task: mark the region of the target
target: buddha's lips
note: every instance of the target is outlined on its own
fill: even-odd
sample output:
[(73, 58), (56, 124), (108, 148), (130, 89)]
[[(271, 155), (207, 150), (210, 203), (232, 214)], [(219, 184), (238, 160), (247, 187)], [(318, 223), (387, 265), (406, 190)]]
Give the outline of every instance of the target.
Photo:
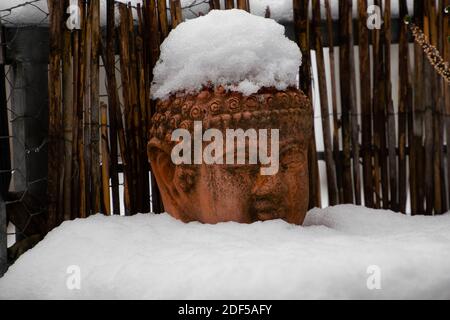
[(252, 213), (256, 216), (258, 220), (267, 220), (279, 218), (279, 214), (278, 213), (280, 209), (280, 205), (277, 205), (278, 201), (274, 201), (274, 199), (263, 198), (261, 199), (255, 199), (252, 204), (251, 209), (252, 207)]

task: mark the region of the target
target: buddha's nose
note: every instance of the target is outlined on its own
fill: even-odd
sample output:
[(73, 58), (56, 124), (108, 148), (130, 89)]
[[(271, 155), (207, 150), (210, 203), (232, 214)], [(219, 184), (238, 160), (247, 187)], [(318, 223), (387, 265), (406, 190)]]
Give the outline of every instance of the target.
[(263, 175), (259, 174), (252, 189), (252, 194), (257, 197), (261, 196), (265, 196), (276, 193), (279, 193), (282, 188), (282, 183), (280, 177), (281, 176), (277, 174), (273, 175)]

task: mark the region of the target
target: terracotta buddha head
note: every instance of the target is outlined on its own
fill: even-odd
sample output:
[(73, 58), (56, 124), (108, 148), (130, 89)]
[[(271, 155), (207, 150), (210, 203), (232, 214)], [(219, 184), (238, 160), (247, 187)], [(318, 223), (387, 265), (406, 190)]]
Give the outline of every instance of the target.
[[(308, 173), (307, 152), (312, 133), (312, 109), (309, 99), (295, 87), (282, 91), (271, 89), (263, 89), (247, 97), (241, 93), (226, 91), (221, 86), (215, 89), (204, 89), (197, 94), (175, 94), (163, 100), (157, 100), (156, 112), (153, 117), (148, 148), (148, 155), (152, 170), (160, 190), (165, 209), (171, 215), (185, 222), (198, 221), (205, 223), (215, 223), (229, 221), (248, 223), (273, 219), (283, 219), (289, 223), (302, 224), (307, 210), (308, 202)], [(185, 161), (174, 160), (174, 149), (182, 143), (186, 146), (199, 147), (206, 155), (211, 146), (222, 135), (225, 141), (215, 145), (216, 149), (211, 153), (215, 160), (195, 159), (195, 150), (189, 153), (185, 150), (180, 153)], [(235, 143), (230, 146), (226, 137), (232, 129), (257, 135), (257, 140), (250, 134), (246, 135), (243, 144)], [(270, 156), (271, 162), (251, 161), (249, 156), (251, 150), (263, 150)], [(173, 137), (179, 128), (186, 134), (183, 139)], [(229, 153), (235, 162), (224, 161)], [(245, 161), (237, 161), (239, 155), (245, 155)], [(267, 133), (266, 140), (262, 139), (262, 133)], [(213, 132), (214, 139), (207, 131)], [(194, 140), (200, 137), (200, 142)]]

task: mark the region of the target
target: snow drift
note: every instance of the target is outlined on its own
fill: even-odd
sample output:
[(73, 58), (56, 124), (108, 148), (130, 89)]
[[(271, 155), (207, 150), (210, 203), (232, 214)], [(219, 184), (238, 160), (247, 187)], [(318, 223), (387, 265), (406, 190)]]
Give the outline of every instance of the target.
[[(184, 224), (167, 215), (138, 215), (130, 217), (107, 217), (99, 215), (64, 223), (46, 236), (44, 240), (21, 257), (0, 281), (0, 298), (51, 299), (99, 299), (104, 298), (119, 299), (242, 299), (355, 298), (371, 299), (386, 298), (450, 298), (450, 215), (431, 217), (410, 217), (387, 211), (367, 209), (348, 205), (321, 210), (317, 209), (310, 211), (303, 227), (288, 224), (282, 221), (270, 221), (251, 224), (223, 223), (216, 225), (205, 225), (198, 223)], [(70, 276), (67, 272), (70, 266), (79, 266), (81, 285), (80, 290), (69, 290), (65, 284)], [(379, 268), (381, 290), (369, 290), (367, 285), (372, 265)]]

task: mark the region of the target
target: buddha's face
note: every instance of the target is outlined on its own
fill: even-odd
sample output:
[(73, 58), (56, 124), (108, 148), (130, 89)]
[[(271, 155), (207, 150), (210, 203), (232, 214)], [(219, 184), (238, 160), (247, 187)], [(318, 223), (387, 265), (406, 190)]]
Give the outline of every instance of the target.
[[(196, 221), (207, 223), (215, 223), (229, 221), (248, 223), (273, 219), (283, 219), (290, 223), (302, 224), (307, 211), (308, 201), (308, 174), (307, 151), (305, 141), (309, 140), (310, 131), (299, 129), (306, 120), (307, 126), (309, 113), (304, 115), (291, 111), (292, 115), (285, 113), (286, 118), (292, 117), (292, 121), (272, 121), (270, 116), (263, 122), (253, 121), (251, 127), (248, 122), (243, 131), (249, 128), (270, 130), (277, 129), (278, 135), (275, 142), (270, 132), (266, 140), (267, 146), (267, 155), (273, 155), (272, 142), (277, 144), (277, 157), (270, 159), (278, 163), (260, 164), (248, 164), (250, 148), (248, 140), (245, 149), (245, 164), (227, 163), (225, 155), (223, 164), (214, 163), (209, 164), (204, 161), (200, 164), (175, 164), (171, 155), (171, 148), (161, 147), (164, 143), (155, 136), (150, 140), (148, 152), (153, 172), (159, 186), (165, 209), (171, 215), (185, 222)], [(277, 167), (272, 174), (263, 173), (263, 167)], [(229, 126), (218, 128), (224, 135), (227, 128), (236, 129), (240, 126)], [(209, 144), (203, 141), (203, 149)], [(232, 152), (237, 155), (238, 151), (234, 148)], [(257, 148), (261, 147), (259, 140)]]
[(273, 175), (261, 175), (261, 164), (251, 164), (239, 165), (235, 164), (213, 165), (199, 165), (195, 186), (191, 192), (194, 206), (187, 210), (183, 220), (198, 220), (208, 223), (213, 223), (223, 221), (234, 221), (246, 223), (280, 218), (292, 223), (301, 224), (304, 219), (308, 203), (308, 171), (306, 151), (291, 138), (281, 137), (279, 153), (279, 163), (278, 172)]

